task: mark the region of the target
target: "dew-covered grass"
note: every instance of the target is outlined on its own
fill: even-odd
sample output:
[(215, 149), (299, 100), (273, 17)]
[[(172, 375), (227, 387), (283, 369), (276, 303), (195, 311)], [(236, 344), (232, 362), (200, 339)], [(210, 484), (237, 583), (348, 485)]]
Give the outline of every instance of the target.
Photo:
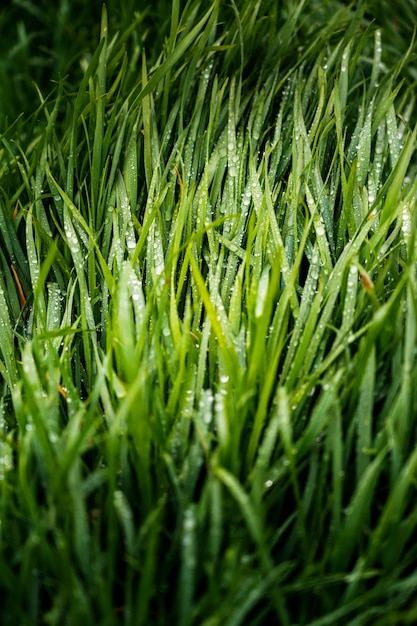
[(107, 8), (44, 2), (14, 3), (12, 12), (0, 9), (4, 38), (0, 68), (0, 624), (101, 624), (203, 626), (311, 625), (374, 626), (413, 624), (417, 622), (417, 512), (416, 505), (417, 340), (416, 211), (417, 206), (415, 1), (392, 4), (370, 0), (349, 4), (336, 0), (236, 0), (108, 3)]

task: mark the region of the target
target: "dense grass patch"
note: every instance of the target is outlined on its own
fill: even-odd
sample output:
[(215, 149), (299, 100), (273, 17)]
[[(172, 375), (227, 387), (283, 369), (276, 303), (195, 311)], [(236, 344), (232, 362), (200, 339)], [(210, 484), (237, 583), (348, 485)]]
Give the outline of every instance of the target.
[(395, 20), (389, 2), (269, 1), (115, 3), (98, 12), (62, 1), (52, 10), (47, 3), (14, 3), (14, 14), (0, 13), (12, 39), (0, 65), (0, 109), (0, 612), (1, 624), (175, 624), (179, 626), (414, 624), (417, 619), (416, 475), (417, 348), (416, 215), (417, 193), (414, 2), (400, 2)]

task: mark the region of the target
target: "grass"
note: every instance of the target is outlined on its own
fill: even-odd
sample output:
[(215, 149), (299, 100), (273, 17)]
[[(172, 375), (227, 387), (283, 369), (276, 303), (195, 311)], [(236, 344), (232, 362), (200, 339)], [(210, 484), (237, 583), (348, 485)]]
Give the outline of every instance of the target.
[(62, 0), (52, 9), (48, 3), (14, 2), (13, 11), (0, 13), (9, 38), (0, 62), (0, 174), (0, 615), (2, 624), (104, 624), (230, 626), (267, 624), (365, 626), (414, 624), (417, 618), (416, 479), (417, 188), (414, 14), (410, 2), (399, 2), (396, 16), (388, 2), (297, 1), (159, 2), (132, 15), (135, 3), (110, 3), (100, 14)]

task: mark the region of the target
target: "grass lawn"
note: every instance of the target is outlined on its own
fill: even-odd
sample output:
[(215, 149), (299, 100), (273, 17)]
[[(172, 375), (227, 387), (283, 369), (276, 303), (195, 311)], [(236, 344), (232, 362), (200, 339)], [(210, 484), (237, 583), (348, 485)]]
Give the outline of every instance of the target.
[(79, 1), (15, 1), (0, 10), (0, 502), (0, 624), (8, 625), (263, 626), (397, 626), (417, 624), (417, 272), (417, 207), (416, 0), (343, 2), (339, 0), (108, 1), (107, 7)]

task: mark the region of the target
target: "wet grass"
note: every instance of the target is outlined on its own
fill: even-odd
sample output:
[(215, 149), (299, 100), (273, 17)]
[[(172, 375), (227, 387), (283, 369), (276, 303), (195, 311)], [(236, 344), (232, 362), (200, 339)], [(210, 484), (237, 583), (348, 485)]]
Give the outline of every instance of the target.
[[(402, 3), (394, 20), (385, 3), (299, 2), (187, 2), (171, 1), (136, 13), (110, 5), (99, 18), (83, 7), (70, 25), (79, 35), (78, 52), (53, 32), (55, 22), (48, 4), (16, 3), (16, 44), (0, 62), (2, 98), (0, 149), (0, 612), (2, 624), (167, 624), (204, 626), (413, 624), (416, 620), (416, 432), (417, 408), (416, 157), (415, 46), (408, 3)], [(65, 41), (67, 2), (56, 7)], [(42, 43), (38, 57), (30, 53), (37, 36)], [(9, 68), (17, 58), (22, 72), (12, 76)]]

